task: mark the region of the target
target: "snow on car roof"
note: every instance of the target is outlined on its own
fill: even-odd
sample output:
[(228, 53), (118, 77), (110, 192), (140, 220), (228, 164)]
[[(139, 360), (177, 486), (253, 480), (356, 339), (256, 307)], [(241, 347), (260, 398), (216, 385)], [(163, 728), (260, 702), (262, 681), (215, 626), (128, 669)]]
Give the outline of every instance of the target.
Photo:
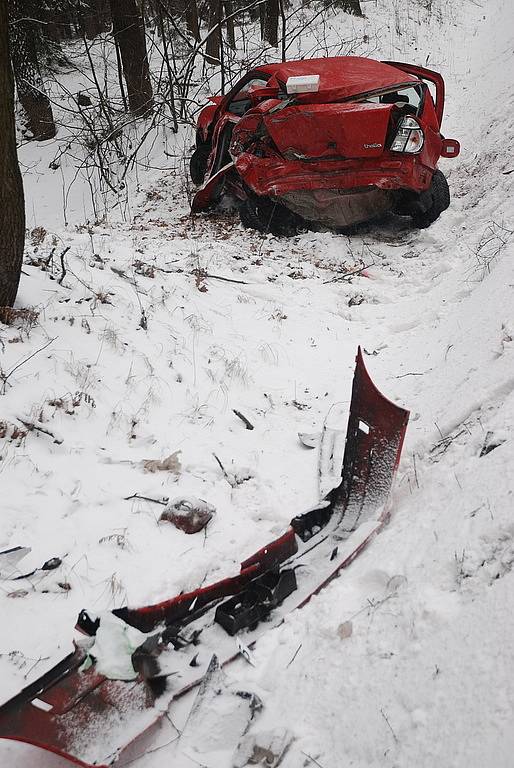
[(331, 99), (343, 99), (365, 92), (418, 80), (419, 79), (394, 67), (375, 60), (362, 57), (328, 57), (326, 58), (307, 59), (267, 65), (259, 67), (260, 71), (269, 73), (279, 81), (285, 83), (289, 77), (304, 75), (320, 75), (319, 93), (304, 94), (310, 101), (319, 100), (329, 93)]

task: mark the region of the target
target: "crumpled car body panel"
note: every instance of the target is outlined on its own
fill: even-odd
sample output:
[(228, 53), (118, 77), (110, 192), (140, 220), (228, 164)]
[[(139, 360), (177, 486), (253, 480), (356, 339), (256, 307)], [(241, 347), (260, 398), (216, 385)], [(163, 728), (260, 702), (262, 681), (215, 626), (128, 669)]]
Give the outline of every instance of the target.
[[(429, 189), (445, 144), (440, 129), (444, 105), (444, 82), (439, 74), (414, 65), (390, 64), (357, 57), (338, 57), (265, 65), (247, 74), (214, 108), (210, 103), (200, 115), (199, 124), (203, 136), (211, 139), (211, 150), (206, 171), (207, 180), (194, 198), (192, 212), (207, 210), (227, 192), (242, 200), (251, 195), (274, 198), (305, 219), (335, 225), (346, 225), (367, 219), (394, 206), (395, 192), (419, 194)], [(424, 137), (417, 152), (393, 151), (392, 144), (405, 117), (412, 117)], [(287, 78), (307, 73), (319, 76), (318, 91), (287, 94)], [(218, 174), (223, 168), (223, 184), (210, 184), (210, 178)], [(266, 87), (252, 91), (252, 83), (258, 82)], [(435, 86), (435, 104), (427, 82)], [(408, 92), (417, 94), (413, 104)], [(327, 207), (333, 208), (327, 219)]]

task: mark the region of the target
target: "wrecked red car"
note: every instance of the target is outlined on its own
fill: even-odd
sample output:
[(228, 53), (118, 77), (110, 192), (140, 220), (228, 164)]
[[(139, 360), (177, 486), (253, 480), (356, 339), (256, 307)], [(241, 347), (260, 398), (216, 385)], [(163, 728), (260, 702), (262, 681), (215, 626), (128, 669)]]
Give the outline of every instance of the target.
[(314, 224), (344, 229), (388, 212), (411, 217), (417, 227), (428, 227), (449, 206), (450, 196), (446, 178), (437, 165), (439, 158), (459, 155), (459, 141), (441, 136), (445, 92), (442, 75), (422, 67), (396, 62), (382, 62), (360, 57), (334, 57), (262, 65), (246, 74), (225, 96), (213, 96), (198, 118), (195, 150), (190, 161), (191, 178), (199, 187), (191, 206), (194, 213), (213, 208), (226, 196), (236, 199), (243, 225), (278, 235), (293, 235), (300, 227)]

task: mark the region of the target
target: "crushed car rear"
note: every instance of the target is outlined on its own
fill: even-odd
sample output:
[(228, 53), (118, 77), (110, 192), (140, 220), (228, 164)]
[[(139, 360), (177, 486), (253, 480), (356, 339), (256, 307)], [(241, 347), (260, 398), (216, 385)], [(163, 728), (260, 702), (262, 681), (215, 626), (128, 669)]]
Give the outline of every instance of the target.
[[(244, 224), (259, 229), (275, 224), (276, 234), (289, 234), (300, 223), (316, 223), (331, 227), (347, 227), (390, 211), (412, 217), (418, 226), (428, 226), (449, 204), (449, 192), (445, 177), (437, 168), (439, 157), (459, 154), (458, 141), (442, 139), (440, 129), (444, 100), (444, 84), (439, 74), (408, 65), (393, 66), (350, 57), (289, 63), (276, 71), (252, 101), (251, 107), (231, 125), (228, 152), (211, 171), (218, 171), (224, 160), (235, 163), (227, 173), (238, 178), (233, 185), (241, 202), (241, 218)], [(325, 64), (332, 75), (338, 61), (346, 77), (319, 77)], [(435, 105), (428, 85), (418, 77), (420, 73), (432, 77), (436, 93)], [(204, 208), (205, 193), (197, 210)], [(301, 64), (306, 74), (297, 74)], [(359, 91), (359, 84), (367, 89)]]

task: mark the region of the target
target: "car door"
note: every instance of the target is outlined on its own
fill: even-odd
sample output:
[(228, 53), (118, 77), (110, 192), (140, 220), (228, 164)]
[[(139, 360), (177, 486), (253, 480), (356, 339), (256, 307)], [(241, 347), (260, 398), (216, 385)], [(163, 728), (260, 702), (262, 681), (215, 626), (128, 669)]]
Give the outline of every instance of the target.
[(236, 84), (222, 100), (218, 106), (214, 118), (213, 148), (208, 166), (206, 178), (210, 177), (216, 173), (230, 161), (228, 153), (233, 127), (252, 106), (252, 101), (250, 95), (251, 91), (265, 87), (270, 77), (269, 74), (257, 70), (250, 72)]

